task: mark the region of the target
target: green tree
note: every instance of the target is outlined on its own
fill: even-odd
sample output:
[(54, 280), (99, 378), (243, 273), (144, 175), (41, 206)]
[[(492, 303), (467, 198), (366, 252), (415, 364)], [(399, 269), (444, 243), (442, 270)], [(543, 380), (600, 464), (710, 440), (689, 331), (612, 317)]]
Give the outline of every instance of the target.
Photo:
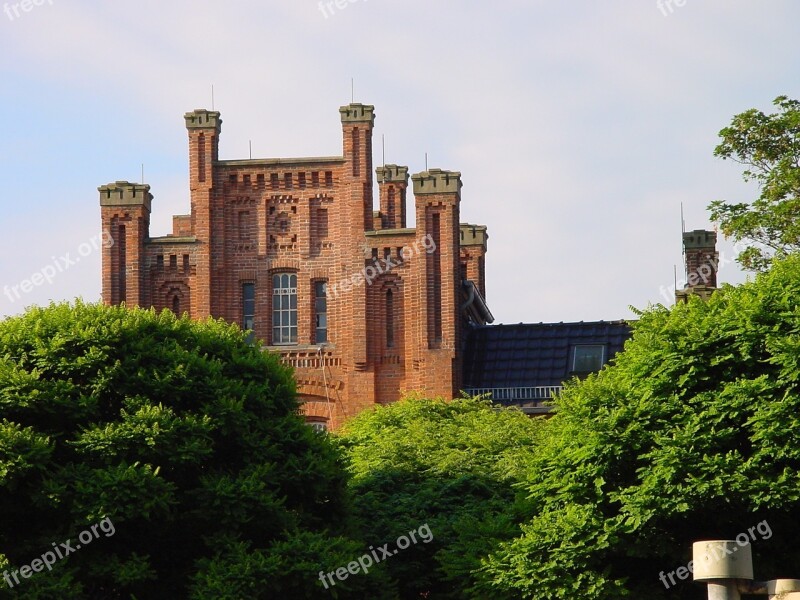
[(705, 598), (704, 589), (685, 580), (666, 586), (659, 578), (691, 560), (691, 542), (706, 539), (731, 539), (764, 521), (773, 535), (757, 534), (753, 546), (756, 578), (800, 577), (800, 524), (796, 518), (800, 503), (800, 256), (790, 256), (750, 283), (717, 291), (707, 303), (695, 298), (670, 310), (660, 307), (643, 312), (623, 353), (617, 355), (615, 364), (584, 381), (569, 384), (557, 400), (558, 411), (549, 423), (537, 453), (528, 459), (526, 495), (536, 510), (523, 527), (523, 535), (503, 545), (484, 562), (481, 585), (488, 595), (497, 589), (531, 599)]
[(428, 543), (418, 543), (388, 559), (385, 563), (393, 577), (400, 582), (402, 598), (445, 598), (462, 599), (487, 597), (470, 591), (481, 559), (502, 541), (516, 537), (525, 510), (517, 497), (513, 484), (523, 480), (525, 459), (536, 452), (536, 441), (542, 423), (516, 410), (500, 409), (481, 399), (431, 400), (409, 398), (403, 401), (362, 413), (349, 422), (336, 437), (347, 457), (353, 508), (363, 527), (362, 536), (375, 546), (394, 542), (398, 537), (427, 524), (433, 539)]
[(781, 257), (800, 249), (800, 102), (782, 96), (773, 101), (778, 110), (773, 114), (766, 114), (756, 109), (751, 109), (735, 116), (730, 125), (720, 131), (721, 143), (715, 148), (715, 155), (741, 164), (745, 167), (744, 180), (758, 183), (760, 194), (752, 203), (729, 204), (718, 199), (708, 206), (712, 221), (718, 222), (724, 234), (738, 242), (751, 243), (736, 259), (746, 268), (752, 270), (765, 270), (774, 256)]
[[(301, 421), (291, 372), (276, 357), (248, 344), (241, 330), (220, 321), (195, 322), (169, 313), (77, 303), (30, 309), (26, 314), (0, 322), (0, 570), (11, 572), (71, 538), (74, 548), (79, 533), (104, 519), (113, 524), (113, 535), (104, 535), (10, 589), (0, 580), (0, 597), (34, 599), (173, 598), (273, 598), (275, 590), (290, 589), (292, 598), (320, 598), (324, 593), (316, 574), (363, 547), (343, 536), (345, 475), (334, 447)], [(381, 575), (351, 580), (337, 587), (335, 598), (383, 597)], [(302, 546), (302, 561), (286, 564), (291, 549)]]

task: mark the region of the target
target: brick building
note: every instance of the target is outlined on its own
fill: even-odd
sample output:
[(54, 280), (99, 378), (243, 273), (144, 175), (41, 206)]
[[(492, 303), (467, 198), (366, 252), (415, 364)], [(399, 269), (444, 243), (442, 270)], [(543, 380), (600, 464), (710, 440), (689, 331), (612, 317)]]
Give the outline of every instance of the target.
[(465, 325), (492, 322), (485, 300), (486, 227), (460, 223), (461, 174), (434, 168), (411, 176), (417, 228), (406, 227), (406, 201), (409, 180), (408, 167), (387, 164), (376, 169), (380, 210), (374, 212), (372, 148), (375, 107), (353, 103), (340, 109), (343, 138), (343, 156), (278, 159), (220, 160), (218, 155), (221, 120), (219, 112), (198, 109), (185, 115), (189, 144), (190, 214), (174, 216), (172, 234), (151, 238), (149, 231), (152, 198), (149, 185), (120, 181), (99, 187), (102, 225), (115, 242), (103, 252), (103, 298), (106, 303), (171, 309), (198, 319), (213, 315), (241, 325), (294, 367), (304, 411), (310, 421), (332, 428), (367, 406), (397, 401), (407, 389), (433, 396), (456, 397), (460, 392)]

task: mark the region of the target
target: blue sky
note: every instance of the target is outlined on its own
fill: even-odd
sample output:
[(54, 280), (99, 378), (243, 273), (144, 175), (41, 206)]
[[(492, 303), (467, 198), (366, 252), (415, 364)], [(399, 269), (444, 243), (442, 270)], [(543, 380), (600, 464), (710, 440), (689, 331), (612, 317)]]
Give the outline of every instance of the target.
[[(341, 154), (340, 105), (350, 102), (352, 77), (357, 101), (376, 105), (375, 163), (380, 165), (380, 136), (386, 136), (386, 160), (421, 172), (427, 151), (430, 165), (463, 172), (462, 221), (488, 225), (487, 300), (499, 323), (630, 318), (629, 308), (666, 301), (673, 283), (673, 265), (681, 263), (680, 206), (683, 202), (687, 229), (710, 228), (706, 207), (711, 200), (750, 201), (758, 191), (742, 181), (739, 166), (712, 157), (718, 132), (737, 113), (753, 107), (769, 110), (776, 95), (800, 96), (796, 34), (800, 5), (791, 1), (688, 0), (659, 7), (656, 0), (609, 0), (598, 2), (359, 0), (324, 6), (312, 0), (206, 2), (36, 0), (27, 12), (10, 1), (0, 16), (0, 107), (4, 116), (0, 138), (0, 292), (55, 265), (63, 269), (12, 301), (0, 293), (0, 315), (20, 313), (27, 305), (72, 298), (100, 299), (100, 255), (86, 246), (100, 232), (97, 186), (117, 180), (139, 181), (142, 162), (154, 197), (151, 233), (167, 234), (173, 214), (188, 213), (187, 151), (183, 112), (211, 105), (211, 84), (223, 121), (221, 158), (247, 158), (250, 139), (254, 158)], [(734, 264), (725, 264), (719, 280), (736, 284), (746, 277)], [(733, 244), (722, 242), (718, 248), (730, 259)], [(65, 254), (78, 261), (63, 268)]]

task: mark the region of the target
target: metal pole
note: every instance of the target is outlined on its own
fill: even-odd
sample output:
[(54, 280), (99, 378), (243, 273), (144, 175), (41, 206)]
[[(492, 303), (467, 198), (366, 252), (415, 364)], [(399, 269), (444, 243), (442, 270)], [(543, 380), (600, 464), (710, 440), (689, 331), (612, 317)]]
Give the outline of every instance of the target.
[(720, 580), (718, 581), (708, 582), (708, 600), (741, 600), (741, 596), (739, 592), (737, 582), (734, 580)]

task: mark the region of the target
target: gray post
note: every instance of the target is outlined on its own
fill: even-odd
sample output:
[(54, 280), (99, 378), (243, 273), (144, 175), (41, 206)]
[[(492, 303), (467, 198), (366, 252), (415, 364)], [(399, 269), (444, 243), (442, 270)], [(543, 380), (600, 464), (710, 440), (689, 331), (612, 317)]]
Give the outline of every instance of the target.
[(712, 582), (708, 582), (708, 600), (741, 600), (741, 596), (739, 592), (737, 582), (729, 580), (728, 581)]

